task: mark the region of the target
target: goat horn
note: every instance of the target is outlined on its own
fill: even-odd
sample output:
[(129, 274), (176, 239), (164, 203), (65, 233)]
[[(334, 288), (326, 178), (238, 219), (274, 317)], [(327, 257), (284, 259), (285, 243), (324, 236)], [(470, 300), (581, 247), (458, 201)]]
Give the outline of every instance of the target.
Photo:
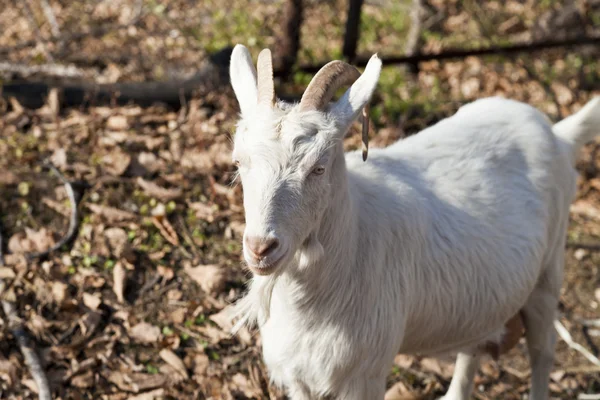
[(313, 110), (322, 110), (329, 102), (335, 93), (340, 87), (354, 83), (360, 76), (360, 72), (354, 67), (342, 61), (336, 60), (328, 63), (319, 71), (311, 81), (301, 99), (300, 106), (300, 111)]
[[(301, 99), (300, 106), (300, 111), (315, 110), (322, 110), (329, 102), (335, 93), (340, 87), (353, 84), (360, 76), (360, 72), (353, 66), (342, 61), (336, 60), (328, 63), (319, 71), (311, 81)], [(363, 161), (366, 161), (368, 154), (368, 145), (369, 113), (368, 106), (365, 106), (362, 111), (362, 155)]]
[(257, 75), (258, 97), (258, 104), (267, 104), (272, 107), (275, 103), (275, 96), (273, 74), (273, 70), (271, 53), (269, 49), (263, 49), (258, 56), (257, 65)]

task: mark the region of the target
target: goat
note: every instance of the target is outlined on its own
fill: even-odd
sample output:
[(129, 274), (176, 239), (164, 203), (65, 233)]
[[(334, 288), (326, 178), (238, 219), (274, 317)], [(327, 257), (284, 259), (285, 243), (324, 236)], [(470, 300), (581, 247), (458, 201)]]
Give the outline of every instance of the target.
[[(331, 61), (315, 75), (297, 105), (276, 100), (270, 50), (261, 51), (256, 70), (247, 47), (236, 45), (231, 56), (230, 78), (241, 112), (233, 142), (232, 158), (241, 178), (246, 224), (242, 245), (244, 258), (253, 275), (246, 295), (235, 304), (237, 328), (245, 324), (258, 324), (262, 340), (263, 358), (273, 384), (284, 387), (292, 400), (335, 397), (341, 399), (384, 399), (387, 377), (397, 352), (424, 354), (458, 353), (455, 372), (444, 399), (468, 399), (480, 358), (486, 353), (486, 343), (502, 344), (506, 323), (521, 314), (532, 368), (531, 400), (546, 399), (554, 354), (555, 334), (553, 326), (562, 279), (569, 206), (576, 193), (576, 157), (578, 149), (600, 132), (600, 97), (595, 98), (579, 112), (554, 125), (542, 113), (529, 105), (497, 97), (477, 100), (460, 108), (456, 114), (418, 133), (382, 149), (372, 149), (367, 162), (363, 162), (359, 150), (344, 154), (342, 139), (370, 100), (380, 76), (381, 62), (375, 53), (362, 73), (344, 61)], [(329, 103), (337, 89), (351, 85), (337, 102)]]

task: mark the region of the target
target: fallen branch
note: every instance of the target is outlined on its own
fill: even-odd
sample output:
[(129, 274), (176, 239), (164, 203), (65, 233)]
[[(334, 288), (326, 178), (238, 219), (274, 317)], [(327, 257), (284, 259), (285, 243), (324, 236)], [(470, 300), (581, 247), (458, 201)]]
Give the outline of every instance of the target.
[[(427, 54), (423, 53), (413, 55), (380, 57), (383, 65), (408, 64), (413, 64), (426, 61), (465, 58), (471, 56), (500, 55), (506, 56), (510, 55), (514, 55), (525, 52), (529, 53), (545, 49), (565, 47), (572, 49), (572, 47), (586, 45), (591, 45), (600, 46), (600, 37), (586, 36), (584, 37), (562, 40), (551, 40), (529, 43), (505, 46), (492, 46), (487, 48), (475, 49), (450, 49), (437, 53), (431, 53)], [(317, 73), (325, 64), (319, 64), (317, 65), (302, 65), (297, 70), (308, 73)], [(353, 64), (358, 67), (365, 67), (371, 57), (357, 57)]]
[[(26, 364), (33, 378), (37, 385), (39, 398), (41, 400), (51, 400), (52, 398), (47, 378), (38, 356), (34, 349), (33, 344), (29, 338), (21, 320), (18, 316), (16, 308), (14, 303), (10, 301), (2, 299), (1, 303), (7, 322), (8, 328), (16, 339), (24, 358)], [(4, 261), (2, 237), (2, 229), (0, 225), (0, 266), (4, 266)], [(0, 294), (2, 294), (6, 286), (5, 282), (0, 277)]]
[(578, 400), (600, 400), (600, 394), (579, 394), (578, 396)]
[(85, 73), (80, 69), (72, 65), (64, 65), (52, 63), (37, 65), (32, 66), (18, 63), (0, 62), (0, 74), (5, 74), (10, 73), (17, 74), (24, 78), (33, 75), (40, 75), (63, 78), (77, 78), (84, 77)]
[(50, 248), (44, 251), (35, 253), (29, 253), (25, 256), (29, 259), (44, 257), (59, 249), (64, 245), (70, 242), (74, 238), (77, 233), (78, 223), (78, 219), (77, 203), (74, 190), (71, 184), (55, 166), (48, 162), (44, 164), (57, 175), (64, 185), (68, 196), (71, 207), (71, 213), (68, 231), (60, 241)]
[(578, 343), (573, 340), (571, 335), (565, 327), (557, 320), (555, 320), (554, 323), (555, 328), (561, 338), (570, 348), (579, 352), (593, 364), (600, 367), (600, 360), (584, 347)]
[(60, 30), (56, 19), (53, 11), (50, 5), (47, 0), (40, 0), (41, 7), (45, 16), (49, 23), (51, 28), (52, 36), (56, 37), (60, 36)]

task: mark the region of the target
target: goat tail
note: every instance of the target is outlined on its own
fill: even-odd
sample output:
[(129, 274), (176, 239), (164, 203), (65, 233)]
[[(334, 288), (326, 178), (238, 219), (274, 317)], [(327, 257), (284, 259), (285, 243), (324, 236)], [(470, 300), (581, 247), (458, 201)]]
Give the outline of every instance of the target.
[(578, 154), (581, 148), (587, 143), (593, 140), (596, 136), (600, 135), (600, 96), (596, 96), (584, 106), (581, 110), (553, 125), (553, 131), (555, 135), (563, 140), (569, 148), (569, 156), (573, 165), (577, 159)]

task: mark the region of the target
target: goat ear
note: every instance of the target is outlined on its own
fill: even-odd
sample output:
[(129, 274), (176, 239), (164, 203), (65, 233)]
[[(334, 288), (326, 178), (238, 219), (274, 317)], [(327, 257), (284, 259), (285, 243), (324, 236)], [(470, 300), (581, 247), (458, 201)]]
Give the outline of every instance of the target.
[(250, 54), (247, 48), (241, 44), (237, 44), (233, 49), (230, 62), (230, 80), (240, 107), (242, 115), (248, 115), (254, 109), (257, 104), (258, 99), (257, 82), (257, 73)]
[(370, 59), (363, 73), (335, 104), (333, 104), (330, 110), (335, 117), (340, 127), (340, 133), (345, 134), (346, 130), (350, 125), (359, 115), (362, 109), (367, 105), (370, 100), (372, 95), (376, 88), (380, 74), (382, 65), (381, 61), (375, 53)]

